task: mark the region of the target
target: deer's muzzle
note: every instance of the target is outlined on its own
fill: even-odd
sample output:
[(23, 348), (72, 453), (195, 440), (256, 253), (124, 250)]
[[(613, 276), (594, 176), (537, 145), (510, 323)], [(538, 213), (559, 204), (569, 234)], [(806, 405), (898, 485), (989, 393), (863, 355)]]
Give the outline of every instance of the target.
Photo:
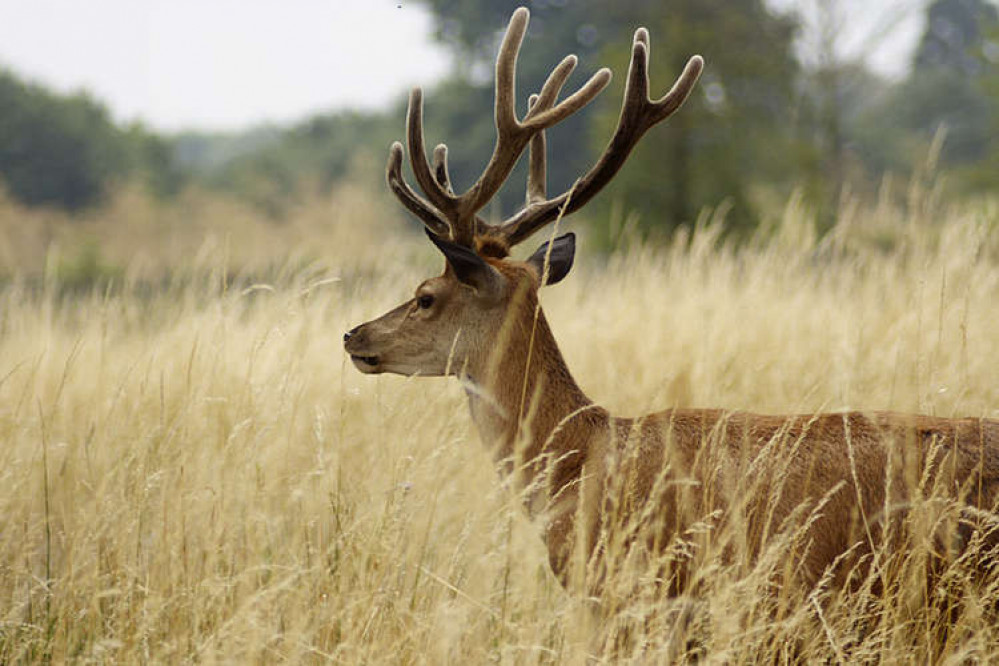
[(365, 337), (360, 325), (345, 333), (343, 337), (345, 349), (350, 356), (352, 361), (357, 369), (364, 373), (374, 373), (379, 371), (379, 357), (375, 354), (366, 353), (365, 344)]

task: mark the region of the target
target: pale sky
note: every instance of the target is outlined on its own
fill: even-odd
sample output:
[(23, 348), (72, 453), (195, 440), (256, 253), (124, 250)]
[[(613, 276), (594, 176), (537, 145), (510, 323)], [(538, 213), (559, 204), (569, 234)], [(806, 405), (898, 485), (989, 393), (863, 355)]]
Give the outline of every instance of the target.
[(895, 78), (903, 76), (907, 71), (914, 51), (925, 28), (925, 12), (930, 0), (764, 0), (770, 7), (783, 11), (796, 9), (803, 23), (798, 45), (799, 53), (805, 62), (810, 62), (823, 32), (832, 37), (838, 57), (844, 60), (864, 63), (875, 72)]
[[(345, 108), (377, 108), (402, 95), (411, 85), (429, 85), (449, 71), (449, 54), (432, 41), (430, 17), (421, 5), (403, 0), (21, 0), (0, 0), (0, 66), (63, 93), (84, 88), (108, 105), (117, 121), (139, 120), (156, 129), (241, 129), (267, 122), (289, 123), (313, 113)], [(837, 47), (850, 58), (873, 47), (866, 61), (878, 71), (897, 75), (903, 71), (922, 28), (922, 0), (834, 0), (845, 24)], [(803, 6), (806, 16), (815, 17), (814, 8), (831, 0), (769, 0), (773, 7)]]
[(346, 107), (372, 108), (384, 105), (412, 86), (438, 79), (448, 70), (448, 53), (432, 43), (430, 17), (422, 6), (403, 0), (47, 0), (0, 0), (0, 65), (63, 92), (85, 88), (110, 107), (116, 120), (140, 119), (158, 129), (202, 128), (215, 129), (243, 128), (268, 121), (283, 122), (299, 120), (313, 112)]

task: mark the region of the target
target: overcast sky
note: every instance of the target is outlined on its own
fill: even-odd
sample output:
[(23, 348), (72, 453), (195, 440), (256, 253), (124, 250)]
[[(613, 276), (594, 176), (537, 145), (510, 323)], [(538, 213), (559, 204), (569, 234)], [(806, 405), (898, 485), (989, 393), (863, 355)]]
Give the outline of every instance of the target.
[[(240, 129), (267, 122), (285, 123), (302, 119), (311, 113), (343, 108), (375, 108), (386, 104), (414, 84), (428, 85), (449, 70), (449, 54), (432, 42), (430, 17), (421, 5), (404, 0), (33, 0), (0, 0), (0, 65), (61, 92), (86, 89), (109, 106), (116, 120), (139, 120), (156, 129)], [(876, 47), (867, 61), (879, 71), (895, 75), (903, 71), (921, 29), (920, 0), (836, 0), (845, 20), (841, 48), (851, 57), (870, 46)], [(772, 6), (813, 8), (822, 0), (769, 0)]]
[(432, 43), (430, 17), (420, 6), (404, 0), (65, 0), (0, 0), (0, 63), (36, 81), (66, 91), (85, 88), (109, 105), (118, 120), (140, 119), (158, 129), (199, 128), (239, 128), (268, 121), (288, 122), (322, 109), (381, 106), (412, 85), (441, 77), (448, 69), (448, 54)]

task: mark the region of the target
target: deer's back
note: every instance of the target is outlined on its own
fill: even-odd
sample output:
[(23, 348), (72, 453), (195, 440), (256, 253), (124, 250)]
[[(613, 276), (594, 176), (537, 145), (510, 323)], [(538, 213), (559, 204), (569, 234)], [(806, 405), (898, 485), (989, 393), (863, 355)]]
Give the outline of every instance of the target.
[(590, 457), (603, 480), (604, 501), (600, 511), (630, 514), (653, 502), (658, 505), (643, 525), (650, 543), (663, 544), (709, 516), (722, 516), (717, 525), (738, 520), (735, 532), (742, 534), (751, 557), (757, 556), (772, 536), (809, 524), (801, 553), (804, 578), (814, 582), (834, 559), (852, 547), (859, 552), (874, 544), (891, 521), (901, 519), (918, 498), (942, 496), (995, 513), (999, 484), (999, 420), (970, 418), (950, 419), (885, 412), (779, 416), (717, 410), (669, 410), (638, 419), (610, 419), (606, 442), (595, 446)]

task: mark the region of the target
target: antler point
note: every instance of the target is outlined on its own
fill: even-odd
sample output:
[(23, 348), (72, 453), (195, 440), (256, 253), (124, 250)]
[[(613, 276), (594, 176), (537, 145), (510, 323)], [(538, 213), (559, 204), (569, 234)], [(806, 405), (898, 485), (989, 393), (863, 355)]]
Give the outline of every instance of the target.
[(403, 156), (403, 148), (400, 142), (394, 141), (390, 147), (388, 158), (386, 164), (386, 181), (393, 190), (395, 189), (394, 183), (401, 179), (401, 167)]

